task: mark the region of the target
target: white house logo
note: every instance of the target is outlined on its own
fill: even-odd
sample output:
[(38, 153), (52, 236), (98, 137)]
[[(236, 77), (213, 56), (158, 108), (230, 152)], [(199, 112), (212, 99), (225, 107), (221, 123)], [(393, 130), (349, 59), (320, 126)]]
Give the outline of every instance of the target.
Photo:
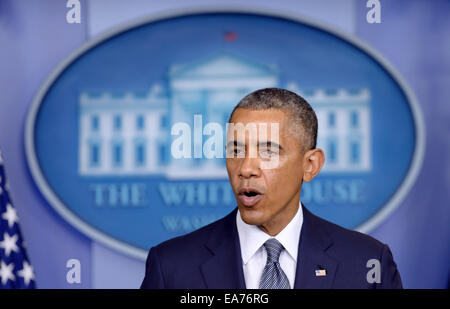
[[(159, 82), (152, 85), (147, 93), (139, 94), (130, 91), (115, 95), (107, 91), (92, 95), (88, 92), (82, 92), (80, 97), (79, 162), (79, 173), (84, 176), (129, 175), (145, 175), (158, 174), (173, 178), (201, 178), (206, 177), (227, 178), (223, 160), (204, 160), (200, 163), (190, 160), (181, 160), (173, 159), (168, 152), (167, 141), (170, 137), (170, 127), (167, 120), (188, 122), (192, 120), (193, 113), (205, 114), (207, 119), (223, 124), (227, 122), (230, 111), (245, 94), (257, 89), (267, 87), (281, 87), (276, 71), (263, 64), (251, 63), (239, 57), (228, 54), (221, 54), (193, 65), (188, 64), (181, 69), (176, 67), (170, 69), (168, 89), (164, 89)], [(369, 172), (371, 167), (370, 102), (370, 93), (368, 89), (360, 89), (353, 93), (345, 89), (329, 91), (319, 88), (309, 93), (304, 93), (294, 81), (283, 86), (300, 94), (314, 107), (320, 122), (319, 142), (322, 148), (327, 149), (327, 164), (322, 172)], [(217, 81), (213, 81), (216, 74), (225, 76)], [(191, 109), (193, 99), (198, 105), (195, 110)], [(189, 80), (192, 75), (199, 76), (195, 81)]]
[(207, 122), (225, 125), (233, 108), (242, 97), (254, 90), (266, 87), (283, 87), (299, 93), (314, 107), (319, 120), (319, 147), (326, 151), (326, 165), (318, 178), (303, 187), (302, 202), (315, 213), (346, 227), (368, 231), (399, 204), (414, 180), (421, 163), (423, 148), (423, 124), (415, 100), (402, 81), (382, 59), (361, 43), (312, 24), (296, 20), (288, 16), (268, 16), (263, 13), (228, 11), (224, 12), (204, 12), (147, 21), (89, 43), (76, 52), (55, 71), (37, 95), (29, 115), (26, 132), (27, 157), (33, 176), (44, 196), (65, 219), (90, 236), (129, 254), (144, 258), (148, 248), (164, 240), (193, 230), (224, 216), (236, 206), (227, 178), (224, 159), (209, 159), (201, 156), (187, 159), (177, 159), (170, 155), (171, 144), (176, 137), (171, 132), (173, 124), (183, 122), (193, 128), (192, 148), (205, 145), (204, 128)]

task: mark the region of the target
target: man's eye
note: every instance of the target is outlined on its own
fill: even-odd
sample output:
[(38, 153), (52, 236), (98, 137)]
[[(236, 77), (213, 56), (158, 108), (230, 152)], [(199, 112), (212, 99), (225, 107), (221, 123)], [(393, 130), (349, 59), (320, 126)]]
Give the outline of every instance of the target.
[(278, 151), (270, 149), (271, 148), (263, 148), (259, 150), (261, 151), (259, 152), (269, 154), (273, 155), (271, 154), (276, 154)]
[(271, 157), (278, 154), (278, 150), (276, 149), (267, 148), (263, 148), (261, 149), (260, 150), (260, 156), (264, 158)]
[(228, 150), (228, 153), (232, 154), (234, 156), (241, 156), (245, 154), (245, 151), (243, 149), (237, 148), (232, 148)]

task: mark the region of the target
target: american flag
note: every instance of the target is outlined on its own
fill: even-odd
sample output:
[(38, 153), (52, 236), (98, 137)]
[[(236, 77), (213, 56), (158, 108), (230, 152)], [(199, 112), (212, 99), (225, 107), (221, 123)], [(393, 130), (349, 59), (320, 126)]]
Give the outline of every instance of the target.
[(320, 276), (326, 276), (326, 270), (324, 269), (319, 269), (315, 270), (315, 275), (319, 277)]
[(2, 157), (0, 152), (0, 289), (17, 288), (35, 288), (35, 279), (33, 267), (30, 264), (24, 246), (23, 240), (18, 223), (18, 217), (16, 211), (11, 202), (8, 192), (8, 187), (6, 181)]
[(235, 41), (237, 38), (237, 33), (233, 31), (228, 31), (224, 33), (224, 37), (223, 37), (225, 41)]

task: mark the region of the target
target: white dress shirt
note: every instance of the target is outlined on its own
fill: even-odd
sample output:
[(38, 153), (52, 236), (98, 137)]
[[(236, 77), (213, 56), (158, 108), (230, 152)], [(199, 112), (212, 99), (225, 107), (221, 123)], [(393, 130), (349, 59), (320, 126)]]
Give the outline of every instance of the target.
[(236, 221), (240, 244), (245, 282), (247, 289), (258, 289), (260, 279), (267, 261), (267, 253), (263, 245), (269, 238), (276, 238), (282, 244), (285, 249), (281, 253), (279, 260), (280, 265), (288, 279), (292, 289), (294, 286), (297, 264), (297, 256), (301, 229), (303, 221), (303, 215), (301, 205), (294, 217), (282, 231), (275, 236), (271, 236), (262, 231), (258, 226), (245, 223), (242, 219), (239, 210), (237, 212)]

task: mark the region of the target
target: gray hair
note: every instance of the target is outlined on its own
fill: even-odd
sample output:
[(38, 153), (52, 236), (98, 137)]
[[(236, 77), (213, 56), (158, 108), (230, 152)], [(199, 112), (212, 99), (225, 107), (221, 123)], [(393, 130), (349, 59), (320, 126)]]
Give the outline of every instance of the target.
[[(318, 122), (315, 112), (307, 101), (299, 95), (291, 91), (278, 88), (263, 88), (255, 91), (245, 96), (234, 108), (230, 116), (231, 119), (235, 110), (239, 108), (245, 109), (256, 110), (278, 109), (286, 112), (293, 122), (293, 128), (300, 137), (301, 142), (305, 151), (316, 148), (318, 127)], [(301, 128), (301, 131), (299, 135), (299, 128)]]

